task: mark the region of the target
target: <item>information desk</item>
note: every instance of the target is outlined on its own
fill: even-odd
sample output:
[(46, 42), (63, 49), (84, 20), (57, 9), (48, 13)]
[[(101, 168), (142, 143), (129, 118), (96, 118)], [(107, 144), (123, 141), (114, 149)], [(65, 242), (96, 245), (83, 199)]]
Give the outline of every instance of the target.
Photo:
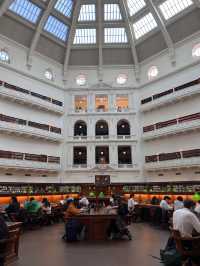
[(8, 262), (17, 258), (18, 256), (19, 242), (21, 227), (22, 223), (20, 222), (7, 222), (7, 224), (9, 232), (9, 237), (10, 241), (8, 243), (7, 247), (7, 251), (6, 262)]
[(75, 217), (74, 218), (78, 220), (81, 224), (86, 226), (86, 240), (106, 240), (107, 238), (107, 232), (108, 228), (113, 221), (116, 220), (117, 216), (117, 214), (115, 210), (109, 210), (105, 208), (106, 209), (104, 209), (97, 211), (90, 211), (90, 213), (83, 213)]

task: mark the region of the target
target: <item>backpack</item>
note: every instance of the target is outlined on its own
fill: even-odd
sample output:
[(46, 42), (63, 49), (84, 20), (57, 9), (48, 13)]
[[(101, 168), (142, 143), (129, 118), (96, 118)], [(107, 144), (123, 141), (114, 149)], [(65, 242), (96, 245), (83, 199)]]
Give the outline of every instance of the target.
[(173, 249), (164, 250), (160, 250), (160, 256), (162, 263), (166, 266), (181, 266), (182, 264), (181, 256), (179, 252), (175, 249), (177, 248), (171, 248)]

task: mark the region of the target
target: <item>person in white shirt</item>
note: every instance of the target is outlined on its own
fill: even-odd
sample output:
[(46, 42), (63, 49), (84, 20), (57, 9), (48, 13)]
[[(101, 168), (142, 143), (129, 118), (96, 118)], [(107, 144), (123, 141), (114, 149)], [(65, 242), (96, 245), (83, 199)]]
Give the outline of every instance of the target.
[(171, 205), (170, 204), (171, 198), (169, 196), (165, 196), (161, 202), (160, 203), (160, 207), (164, 210), (166, 211), (171, 210), (173, 209)]
[(128, 201), (128, 209), (129, 213), (133, 212), (133, 211), (135, 207), (135, 205), (139, 204), (137, 202), (136, 200), (135, 202), (134, 195), (135, 194), (132, 194)]
[(183, 198), (180, 196), (178, 196), (176, 200), (174, 202), (174, 211), (179, 210), (177, 209), (182, 209), (184, 206), (183, 202)]
[(191, 211), (193, 210), (195, 205), (193, 201), (189, 200), (185, 200), (184, 203), (184, 208), (180, 209), (179, 209), (173, 213), (173, 229), (179, 231), (182, 237), (192, 237), (193, 232), (195, 231), (200, 234), (200, 222), (196, 215)]
[(83, 195), (81, 199), (79, 201), (80, 205), (84, 207), (88, 207), (89, 206), (89, 202), (86, 196)]

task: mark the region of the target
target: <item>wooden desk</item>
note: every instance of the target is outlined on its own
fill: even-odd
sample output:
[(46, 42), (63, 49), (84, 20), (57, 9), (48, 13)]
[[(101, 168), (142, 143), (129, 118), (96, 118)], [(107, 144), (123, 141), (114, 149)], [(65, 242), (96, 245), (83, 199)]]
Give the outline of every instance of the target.
[(106, 240), (107, 238), (107, 230), (109, 226), (113, 220), (116, 220), (117, 216), (116, 211), (112, 210), (109, 211), (105, 209), (98, 211), (92, 211), (89, 213), (84, 213), (72, 218), (74, 218), (77, 219), (81, 224), (86, 226), (86, 240)]
[(6, 265), (9, 262), (14, 260), (17, 259), (18, 255), (19, 246), (19, 242), (21, 227), (22, 223), (20, 222), (9, 222), (5, 223), (7, 224), (9, 232), (9, 238), (10, 240), (7, 246)]

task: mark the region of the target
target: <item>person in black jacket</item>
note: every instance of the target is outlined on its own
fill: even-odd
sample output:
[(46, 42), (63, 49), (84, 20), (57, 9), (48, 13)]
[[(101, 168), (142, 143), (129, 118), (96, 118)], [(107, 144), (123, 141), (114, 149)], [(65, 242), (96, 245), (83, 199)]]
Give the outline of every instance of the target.
[(1, 243), (1, 240), (7, 239), (9, 237), (8, 232), (8, 228), (6, 224), (2, 215), (0, 215), (0, 266), (4, 266), (4, 257), (5, 249), (6, 247), (4, 243)]
[(20, 204), (15, 196), (14, 195), (11, 199), (9, 206), (4, 210), (8, 213), (6, 214), (14, 213), (18, 213), (20, 209)]

